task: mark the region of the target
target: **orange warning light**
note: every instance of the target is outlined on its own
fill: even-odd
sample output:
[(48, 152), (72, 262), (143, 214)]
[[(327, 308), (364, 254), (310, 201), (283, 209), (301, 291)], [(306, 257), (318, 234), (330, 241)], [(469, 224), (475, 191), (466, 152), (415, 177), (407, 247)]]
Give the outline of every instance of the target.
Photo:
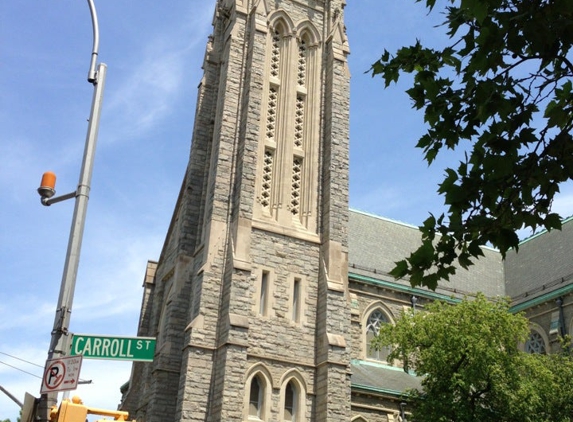
[(50, 171), (48, 171), (43, 174), (40, 186), (38, 189), (38, 193), (44, 198), (51, 198), (55, 194), (56, 174)]

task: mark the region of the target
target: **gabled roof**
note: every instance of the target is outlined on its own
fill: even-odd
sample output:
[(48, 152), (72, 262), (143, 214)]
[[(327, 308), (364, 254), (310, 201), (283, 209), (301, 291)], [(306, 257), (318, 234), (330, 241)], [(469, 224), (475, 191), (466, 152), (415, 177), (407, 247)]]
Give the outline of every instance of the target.
[(359, 360), (353, 360), (351, 363), (352, 376), (351, 374), (351, 385), (353, 390), (360, 390), (376, 394), (385, 394), (400, 397), (408, 390), (413, 389), (421, 389), (421, 382), (420, 378), (406, 372), (402, 369), (384, 364), (374, 362)]
[[(350, 210), (348, 239), (349, 245), (349, 273), (382, 279), (409, 286), (409, 280), (396, 280), (388, 274), (393, 267), (395, 262), (403, 259), (417, 248), (421, 240), (421, 234), (417, 227), (354, 210)], [(435, 291), (450, 296), (462, 296), (481, 292), (490, 297), (505, 296), (503, 265), (500, 253), (492, 248), (483, 248), (484, 255), (468, 270), (459, 269), (449, 282), (441, 282)]]
[(573, 276), (573, 218), (563, 221), (562, 230), (544, 231), (521, 242), (518, 251), (508, 251), (505, 262), (505, 271), (506, 293), (513, 299), (514, 303), (522, 303), (538, 297), (545, 296), (566, 286), (572, 284)]

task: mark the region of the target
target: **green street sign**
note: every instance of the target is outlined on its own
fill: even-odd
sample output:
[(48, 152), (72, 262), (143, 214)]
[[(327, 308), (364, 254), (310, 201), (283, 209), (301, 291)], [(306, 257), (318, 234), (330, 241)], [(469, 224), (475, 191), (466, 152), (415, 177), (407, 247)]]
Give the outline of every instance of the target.
[(153, 361), (156, 343), (156, 339), (151, 337), (116, 337), (96, 335), (73, 334), (70, 356), (81, 355), (87, 359), (98, 359), (119, 360), (140, 361), (149, 362)]

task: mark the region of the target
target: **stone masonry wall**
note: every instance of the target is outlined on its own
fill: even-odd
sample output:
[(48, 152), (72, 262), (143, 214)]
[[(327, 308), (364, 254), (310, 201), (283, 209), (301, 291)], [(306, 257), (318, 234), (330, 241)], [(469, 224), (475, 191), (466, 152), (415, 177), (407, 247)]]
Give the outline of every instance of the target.
[[(346, 229), (348, 217), (348, 75), (343, 17), (344, 0), (321, 1), (317, 0), (218, 0), (215, 14), (213, 35), (208, 44), (204, 64), (205, 73), (200, 86), (190, 162), (156, 273), (150, 321), (151, 331), (155, 330), (159, 340), (156, 358), (142, 382), (144, 391), (137, 411), (138, 419), (156, 422), (189, 421), (245, 421), (248, 402), (248, 378), (256, 368), (263, 368), (270, 383), (267, 420), (280, 420), (285, 385), (292, 379), (302, 389), (305, 420), (346, 421), (350, 418), (350, 381), (349, 364), (351, 345), (350, 312), (346, 278), (347, 252)], [(261, 113), (268, 76), (269, 38), (268, 19), (278, 14), (295, 26), (309, 19), (319, 35), (321, 59), (317, 61), (324, 85), (318, 90), (319, 112), (315, 124), (320, 124), (320, 137), (306, 140), (318, 144), (313, 166), (322, 173), (304, 173), (316, 177), (310, 197), (316, 197), (312, 232), (291, 224), (284, 227), (253, 221), (253, 211), (256, 201), (256, 180), (260, 171)], [(258, 305), (262, 272), (268, 272), (270, 285), (268, 311), (259, 316)], [(296, 279), (304, 292), (299, 321), (293, 320), (293, 286)]]

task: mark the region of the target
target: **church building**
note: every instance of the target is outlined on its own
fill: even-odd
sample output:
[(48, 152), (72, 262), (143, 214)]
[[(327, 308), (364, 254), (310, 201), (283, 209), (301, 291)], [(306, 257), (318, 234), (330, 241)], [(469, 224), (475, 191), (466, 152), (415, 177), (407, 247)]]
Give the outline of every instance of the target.
[(320, 421), (398, 422), (408, 411), (400, 401), (404, 390), (418, 386), (420, 380), (386, 359), (389, 350), (370, 350), (369, 341), (383, 323), (392, 323), (404, 308), (420, 307), (432, 300), (455, 302), (479, 290), (489, 297), (511, 295), (516, 311), (525, 311), (531, 320), (532, 336), (523, 347), (532, 352), (549, 352), (557, 346), (557, 335), (573, 332), (572, 277), (573, 224), (565, 221), (563, 231), (541, 234), (525, 242), (503, 262), (497, 250), (484, 249), (485, 256), (468, 271), (463, 270), (435, 291), (411, 288), (407, 280), (395, 280), (388, 274), (394, 262), (407, 256), (421, 240), (417, 228), (349, 209), (348, 192), (349, 160), (349, 47), (344, 24), (345, 0), (211, 0), (216, 3), (212, 33), (208, 41), (199, 88), (189, 162), (159, 260), (147, 263), (138, 335), (158, 338), (153, 363), (134, 363), (130, 381), (124, 387), (121, 407), (139, 422), (210, 421)]

